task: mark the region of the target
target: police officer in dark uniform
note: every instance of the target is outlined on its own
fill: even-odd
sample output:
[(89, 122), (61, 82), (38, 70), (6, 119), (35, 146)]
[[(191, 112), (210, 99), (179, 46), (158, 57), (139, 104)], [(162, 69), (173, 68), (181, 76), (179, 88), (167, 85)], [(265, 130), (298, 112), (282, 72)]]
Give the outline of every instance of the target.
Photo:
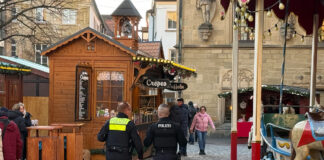
[(187, 141), (181, 129), (179, 124), (174, 123), (169, 117), (170, 112), (170, 108), (165, 104), (161, 104), (158, 108), (158, 111), (159, 121), (151, 126), (147, 132), (146, 137), (144, 141), (144, 146), (148, 147), (153, 143), (154, 149), (155, 147), (156, 152), (155, 157), (154, 155), (153, 160), (175, 160), (179, 159), (177, 153), (176, 155), (177, 147), (178, 142), (181, 147), (186, 145)]
[(112, 118), (106, 122), (106, 123), (101, 129), (97, 136), (98, 140), (102, 142), (106, 142), (106, 160), (132, 160), (132, 153), (134, 146), (138, 154), (138, 159), (143, 159), (143, 148), (140, 137), (139, 138), (138, 132), (134, 123), (127, 118), (131, 113), (131, 107), (127, 102), (123, 102), (117, 105), (117, 110), (118, 112), (117, 117)]

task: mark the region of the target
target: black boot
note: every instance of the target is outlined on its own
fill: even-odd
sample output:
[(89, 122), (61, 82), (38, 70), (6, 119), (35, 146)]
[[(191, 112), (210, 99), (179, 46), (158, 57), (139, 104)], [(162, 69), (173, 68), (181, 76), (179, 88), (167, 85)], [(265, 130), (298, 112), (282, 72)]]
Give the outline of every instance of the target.
[(202, 155), (206, 155), (206, 154), (204, 150), (202, 150)]
[(202, 150), (200, 150), (199, 155), (204, 155), (204, 151)]

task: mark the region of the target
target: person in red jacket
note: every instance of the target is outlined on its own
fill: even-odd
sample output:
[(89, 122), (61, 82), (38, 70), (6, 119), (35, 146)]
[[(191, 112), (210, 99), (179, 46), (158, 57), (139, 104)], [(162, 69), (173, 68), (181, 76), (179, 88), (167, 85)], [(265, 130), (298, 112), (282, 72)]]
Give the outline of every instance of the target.
[[(13, 121), (10, 121), (9, 122), (7, 113), (8, 111), (6, 108), (2, 107), (0, 109), (0, 127), (2, 131), (2, 137), (3, 152), (4, 160), (17, 160), (21, 159), (22, 153), (22, 146), (23, 144), (21, 139), (19, 130), (17, 126)], [(5, 129), (5, 124), (7, 127)]]

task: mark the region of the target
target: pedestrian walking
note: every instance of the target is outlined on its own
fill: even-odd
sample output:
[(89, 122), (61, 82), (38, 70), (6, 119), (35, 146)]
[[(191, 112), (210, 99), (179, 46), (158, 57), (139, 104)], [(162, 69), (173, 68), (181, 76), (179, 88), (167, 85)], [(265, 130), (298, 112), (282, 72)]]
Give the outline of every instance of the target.
[(200, 108), (200, 112), (195, 115), (194, 119), (190, 128), (190, 132), (192, 133), (194, 128), (198, 135), (198, 141), (200, 150), (199, 154), (201, 155), (205, 155), (206, 154), (205, 152), (206, 134), (207, 134), (208, 124), (215, 130), (215, 128), (214, 123), (213, 123), (211, 118), (206, 112), (206, 108), (205, 106), (201, 106)]
[(27, 135), (27, 129), (25, 123), (25, 121), (23, 117), (23, 113), (20, 112), (20, 107), (19, 103), (13, 105), (12, 110), (9, 110), (8, 112), (8, 116), (9, 120), (11, 120), (15, 122), (19, 129), (21, 136), (21, 137), (23, 141), (23, 136), (26, 135)]
[[(185, 137), (187, 138), (188, 134), (188, 125), (189, 115), (188, 106), (184, 104), (184, 100), (183, 98), (179, 98), (178, 100), (177, 98), (177, 106), (175, 106), (171, 108), (171, 112), (170, 116), (172, 120), (176, 123), (180, 124), (180, 127), (182, 131), (183, 132)], [(179, 146), (179, 153), (183, 156), (187, 156), (187, 152), (186, 150), (187, 146), (186, 145), (184, 146)]]
[(175, 123), (169, 118), (170, 110), (169, 106), (165, 104), (161, 104), (158, 108), (158, 113), (159, 121), (156, 123), (152, 124), (149, 128), (147, 132), (146, 137), (144, 140), (144, 147), (148, 147), (153, 143), (154, 149), (155, 147), (156, 152), (155, 157), (154, 155), (153, 160), (176, 160), (178, 159), (178, 155), (176, 154), (177, 148), (177, 144), (182, 147), (186, 146), (187, 141), (181, 129), (180, 130), (180, 125)]
[(138, 154), (138, 158), (143, 160), (143, 146), (136, 127), (134, 123), (128, 118), (131, 114), (131, 106), (126, 102), (118, 103), (117, 110), (118, 113), (116, 117), (109, 119), (101, 129), (97, 136), (98, 140), (102, 142), (106, 142), (106, 160), (128, 160), (132, 159), (132, 154), (134, 147)]
[(8, 111), (5, 107), (1, 107), (0, 110), (0, 127), (1, 131), (0, 142), (1, 146), (0, 147), (3, 157), (4, 160), (14, 160), (21, 159), (22, 153), (22, 141), (21, 139), (19, 130), (17, 126), (13, 121), (9, 121), (8, 116)]
[[(19, 102), (18, 104), (13, 107), (13, 110), (19, 110), (23, 115), (24, 122), (26, 127), (30, 127), (32, 125), (31, 120), (31, 114), (28, 112), (27, 112), (23, 103)], [(25, 135), (21, 135), (23, 138), (23, 149), (22, 160), (25, 160), (26, 159), (27, 149), (27, 143), (26, 145), (27, 139), (27, 133), (26, 131)]]
[[(195, 142), (199, 141), (198, 140), (198, 135), (196, 131), (194, 129), (195, 137)], [(196, 107), (196, 113), (198, 113), (200, 109), (199, 110), (198, 104), (195, 103), (194, 106), (195, 109)], [(191, 125), (190, 124), (190, 126), (191, 126)]]
[[(189, 101), (188, 104), (189, 116), (189, 120), (188, 127), (190, 128), (191, 125), (194, 117), (197, 112), (195, 107), (194, 106), (192, 101)], [(192, 145), (194, 144), (194, 133), (190, 133), (189, 136), (189, 141), (188, 143)]]

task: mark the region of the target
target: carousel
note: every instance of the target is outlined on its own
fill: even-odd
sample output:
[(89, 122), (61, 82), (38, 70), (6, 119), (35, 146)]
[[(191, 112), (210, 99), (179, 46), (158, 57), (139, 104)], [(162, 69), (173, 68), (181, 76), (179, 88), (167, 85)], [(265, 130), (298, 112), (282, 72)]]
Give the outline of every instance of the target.
[[(238, 28), (245, 27), (246, 32), (250, 32), (250, 36), (254, 38), (255, 49), (254, 60), (254, 74), (253, 97), (253, 126), (250, 134), (253, 160), (260, 160), (261, 158), (274, 159), (292, 159), (297, 160), (314, 159), (318, 160), (324, 157), (322, 152), (324, 148), (322, 141), (324, 140), (323, 124), (324, 117), (321, 108), (316, 102), (316, 80), (317, 58), (317, 52), (318, 40), (322, 38), (318, 34), (321, 23), (324, 18), (324, 0), (311, 0), (307, 1), (299, 0), (257, 0), (236, 0), (232, 1), (228, 0), (221, 0), (221, 4), (227, 12), (231, 1), (233, 8), (233, 39), (232, 60), (233, 64), (232, 68), (233, 72), (232, 81), (232, 117), (231, 140), (231, 160), (237, 160), (237, 131), (238, 125), (237, 121), (238, 109), (238, 88), (237, 82), (238, 60)], [(288, 35), (288, 16), (292, 13), (299, 17), (298, 20), (300, 26), (304, 29), (306, 34), (301, 34), (294, 32), (293, 36), (300, 35), (303, 42), (306, 36), (312, 36), (311, 73), (308, 109), (301, 112), (300, 104), (293, 107), (298, 108), (299, 114), (282, 114), (286, 109), (284, 105), (284, 87), (285, 63), (287, 38), (284, 38), (281, 81), (279, 88), (279, 103), (271, 107), (277, 108), (277, 113), (266, 113), (266, 109), (262, 103), (263, 94), (261, 78), (262, 70), (263, 35), (266, 33), (271, 34), (271, 30), (264, 30), (264, 19), (265, 11), (268, 16), (274, 13), (280, 20), (284, 21), (284, 37)], [(261, 151), (261, 141), (262, 143), (262, 149), (266, 151), (270, 154), (260, 157), (264, 152)], [(302, 113), (307, 110), (307, 119)], [(275, 24), (274, 28), (278, 28)]]

